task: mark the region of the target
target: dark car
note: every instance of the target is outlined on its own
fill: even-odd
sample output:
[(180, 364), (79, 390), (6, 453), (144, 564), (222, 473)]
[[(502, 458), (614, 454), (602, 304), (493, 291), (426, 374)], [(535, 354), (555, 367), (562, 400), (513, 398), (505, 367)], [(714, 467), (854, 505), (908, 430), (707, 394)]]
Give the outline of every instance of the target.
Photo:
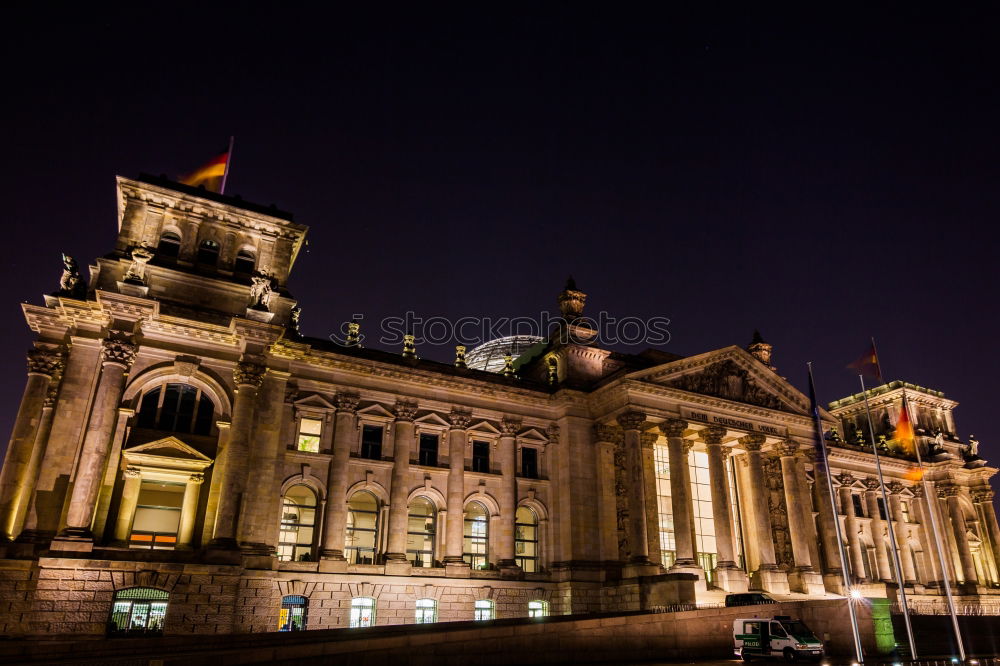
[(764, 604), (773, 604), (778, 602), (764, 592), (748, 592), (746, 593), (728, 594), (725, 598), (725, 606), (729, 607), (746, 606)]

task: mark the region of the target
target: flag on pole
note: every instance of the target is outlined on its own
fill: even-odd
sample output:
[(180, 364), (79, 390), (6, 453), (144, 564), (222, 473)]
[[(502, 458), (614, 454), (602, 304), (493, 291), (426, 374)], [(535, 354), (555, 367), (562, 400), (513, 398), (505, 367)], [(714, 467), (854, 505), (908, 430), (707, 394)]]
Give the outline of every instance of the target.
[(893, 438), (907, 455), (912, 455), (915, 451), (915, 433), (912, 423), (909, 418), (907, 407), (904, 400), (901, 406), (900, 414), (895, 427)]
[(208, 190), (221, 193), (223, 180), (226, 174), (230, 153), (228, 147), (227, 150), (218, 155), (195, 171), (181, 178), (179, 182), (183, 184), (195, 187), (203, 186)]
[(873, 341), (868, 351), (847, 367), (855, 370), (860, 374), (876, 379), (880, 384), (884, 383), (878, 358), (875, 346)]

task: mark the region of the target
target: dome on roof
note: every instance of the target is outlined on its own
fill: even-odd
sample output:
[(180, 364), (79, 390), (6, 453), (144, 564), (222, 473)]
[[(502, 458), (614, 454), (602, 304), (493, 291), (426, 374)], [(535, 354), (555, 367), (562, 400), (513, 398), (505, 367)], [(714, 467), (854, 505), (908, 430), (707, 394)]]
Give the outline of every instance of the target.
[(475, 369), (498, 373), (503, 371), (505, 364), (505, 356), (509, 355), (515, 359), (524, 353), (531, 347), (546, 340), (542, 337), (529, 335), (516, 335), (495, 339), (482, 344), (468, 351), (466, 355), (467, 367)]

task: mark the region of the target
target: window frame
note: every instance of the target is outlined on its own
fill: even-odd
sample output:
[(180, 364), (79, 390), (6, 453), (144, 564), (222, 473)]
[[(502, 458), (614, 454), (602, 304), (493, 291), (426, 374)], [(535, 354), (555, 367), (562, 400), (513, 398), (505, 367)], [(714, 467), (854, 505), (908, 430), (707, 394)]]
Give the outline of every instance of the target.
[[(146, 386), (136, 400), (136, 410), (135, 421), (136, 427), (166, 432), (207, 437), (212, 437), (216, 419), (216, 405), (209, 393), (199, 386), (185, 382), (169, 381), (152, 385)], [(180, 387), (176, 409), (173, 413), (173, 427), (164, 427), (164, 407), (170, 387)], [(178, 421), (182, 413), (181, 408), (184, 394), (193, 392), (192, 411), (187, 418), (187, 429), (177, 429)], [(208, 407), (212, 409), (207, 431), (198, 432), (203, 420), (203, 410)], [(156, 394), (155, 406), (147, 406), (146, 402), (152, 394)], [(147, 421), (151, 418), (146, 414), (151, 414), (152, 425)]]
[[(470, 472), (487, 474), (491, 473), (492, 457), (490, 453), (496, 444), (486, 439), (472, 439), (470, 444), (471, 452), (471, 467)], [(484, 456), (477, 456), (476, 451), (477, 445), (481, 445), (485, 447), (486, 451), (485, 460), (485, 469), (480, 469), (477, 467), (484, 467), (481, 464), (477, 465), (477, 462), (482, 462)]]
[[(495, 619), (495, 603), (491, 600), (476, 600), (474, 603), (474, 621), (489, 621)], [(482, 615), (488, 615), (485, 617)]]
[[(473, 500), (467, 503), (463, 511), (463, 560), (474, 570), (486, 570), (490, 568), (490, 561), (489, 557), (490, 551), (489, 544), (491, 515), (488, 507), (480, 501)], [(483, 520), (469, 519), (469, 509), (472, 505), (478, 507), (482, 510)], [(476, 523), (483, 523), (484, 531), (481, 536), (470, 533), (470, 523), (474, 527)], [(481, 547), (482, 552), (475, 552), (472, 548)]]
[[(156, 256), (162, 259), (166, 258), (175, 260), (179, 258), (183, 244), (183, 237), (179, 232), (169, 229), (161, 232), (157, 243)], [(175, 249), (175, 251), (164, 251), (167, 246)]]
[[(541, 571), (540, 534), (540, 530), (541, 520), (538, 513), (529, 506), (523, 504), (515, 508), (514, 542), (515, 552), (515, 561), (524, 573), (537, 573)], [(517, 518), (517, 513), (522, 509), (529, 511), (534, 518), (534, 524), (519, 522)], [(534, 555), (530, 556), (526, 555), (518, 555), (518, 544), (524, 544), (529, 543), (534, 544)], [(527, 539), (519, 537), (523, 533), (518, 529), (522, 527), (530, 527), (534, 529), (534, 539)], [(524, 566), (523, 562), (533, 562), (535, 566), (530, 570)]]
[[(372, 460), (382, 460), (384, 455), (386, 432), (386, 428), (384, 424), (371, 422), (363, 422), (359, 424), (360, 435), (359, 440), (359, 449), (358, 454), (360, 458)], [(377, 456), (373, 456), (371, 447), (376, 446), (373, 444), (366, 444), (365, 439), (365, 432), (377, 428), (380, 432), (380, 436), (377, 445)], [(370, 447), (366, 452), (366, 446)]]
[[(418, 495), (407, 503), (407, 547), (406, 551), (407, 559), (414, 568), (430, 568), (435, 567), (438, 544), (437, 534), (438, 508), (435, 502), (430, 498), (423, 495)], [(410, 536), (421, 536), (428, 537), (431, 544), (431, 550), (416, 550), (409, 547)], [(433, 529), (429, 531), (418, 532), (410, 530), (410, 521), (414, 518), (420, 518), (429, 519)], [(419, 500), (425, 501), (431, 507), (431, 515), (427, 516), (412, 513), (412, 505)], [(428, 556), (420, 559), (419, 564), (416, 555)], [(425, 560), (429, 560), (429, 564), (425, 564)]]
[[(234, 257), (232, 270), (234, 274), (251, 276), (256, 269), (257, 261), (257, 254), (254, 250), (244, 247), (238, 251)], [(243, 261), (244, 267), (241, 267), (241, 259), (245, 260), (249, 258), (249, 262)], [(249, 270), (244, 269), (247, 263), (249, 263)]]
[[(380, 556), (379, 545), (381, 522), (381, 503), (377, 495), (368, 490), (361, 489), (352, 494), (347, 503), (347, 522), (345, 528), (345, 537), (344, 554), (349, 564), (377, 564)], [(360, 555), (362, 548), (358, 546), (348, 546), (348, 541), (359, 532), (370, 533), (372, 537), (371, 555), (369, 563), (362, 561)], [(374, 511), (351, 509), (351, 501), (363, 493), (366, 494), (374, 500), (375, 507)], [(374, 515), (374, 525), (373, 529), (365, 528), (359, 528), (354, 525), (355, 521), (353, 513), (361, 513)], [(369, 550), (366, 546), (363, 550)]]
[[(294, 445), (296, 451), (307, 453), (319, 453), (322, 448), (324, 430), (326, 426), (325, 419), (321, 416), (317, 417), (311, 413), (300, 413), (296, 421), (296, 432)], [(318, 423), (318, 432), (314, 433), (307, 432), (303, 433), (303, 428), (306, 422), (313, 422)], [(303, 438), (312, 438), (315, 437), (315, 450), (303, 448)]]
[[(349, 628), (360, 628), (376, 626), (377, 618), (377, 600), (373, 597), (353, 597), (351, 603), (349, 617)], [(366, 609), (371, 611), (366, 621), (362, 614)], [(370, 606), (359, 602), (366, 602), (370, 602)]]
[(415, 624), (425, 624), (436, 623), (438, 620), (438, 601), (432, 598), (422, 598), (415, 601)]
[[(527, 479), (541, 479), (541, 447), (529, 445), (520, 444), (518, 454), (518, 476)], [(524, 453), (527, 449), (533, 451), (534, 461), (534, 475), (530, 475), (526, 474), (525, 465), (525, 458)]]
[[(440, 431), (420, 430), (417, 436), (417, 465), (438, 468), (441, 456), (441, 445), (442, 435)], [(435, 446), (433, 461), (425, 461), (423, 442), (425, 437), (429, 438), (432, 437), (436, 439), (436, 448)]]
[[(307, 629), (308, 615), (308, 598), (302, 595), (284, 595), (281, 600), (281, 605), (279, 614), (278, 627), (279, 632), (301, 631)], [(294, 623), (297, 615), (301, 620), (301, 625), (296, 629)], [(301, 613), (297, 614), (292, 611), (297, 609), (301, 609)], [(288, 629), (284, 628), (287, 620)]]
[[(141, 586), (134, 586), (116, 591), (112, 600), (107, 622), (108, 630), (105, 634), (110, 637), (143, 635), (141, 636), (162, 636), (166, 615), (169, 609), (169, 592), (156, 588)], [(141, 615), (144, 621), (143, 627), (135, 627), (131, 624), (136, 618), (135, 610), (137, 605), (146, 611)], [(115, 616), (128, 622), (128, 626), (121, 627)], [(150, 628), (150, 621), (154, 616), (155, 609), (155, 617), (159, 620)], [(116, 626), (114, 630), (109, 629), (112, 625)]]
[[(317, 532), (319, 527), (320, 509), (320, 494), (307, 483), (298, 482), (290, 485), (281, 495), (281, 510), (279, 520), (279, 533), (277, 547), (277, 557), (278, 561), (291, 562), (315, 561)], [(301, 523), (301, 511), (296, 522), (286, 521), (286, 507), (293, 505), (286, 502), (287, 494), (300, 485), (309, 491), (315, 503), (311, 505), (305, 505), (293, 504), (297, 508), (313, 509), (313, 520), (312, 524)], [(297, 540), (293, 542), (282, 540), (282, 534), (290, 531), (294, 526), (296, 535), (304, 528), (311, 528), (312, 534), (308, 547), (304, 542)], [(282, 553), (282, 547), (291, 547), (291, 558), (285, 558)], [(307, 554), (310, 558), (305, 560), (301, 559), (302, 554)], [(301, 554), (300, 549), (306, 552)]]
[(548, 601), (541, 599), (528, 600), (528, 617), (532, 619), (538, 619), (548, 617), (549, 613), (549, 605)]
[[(218, 265), (221, 253), (221, 244), (217, 241), (207, 237), (199, 242), (195, 254), (195, 264), (207, 267), (217, 267)], [(205, 252), (214, 250), (214, 261), (205, 261)]]

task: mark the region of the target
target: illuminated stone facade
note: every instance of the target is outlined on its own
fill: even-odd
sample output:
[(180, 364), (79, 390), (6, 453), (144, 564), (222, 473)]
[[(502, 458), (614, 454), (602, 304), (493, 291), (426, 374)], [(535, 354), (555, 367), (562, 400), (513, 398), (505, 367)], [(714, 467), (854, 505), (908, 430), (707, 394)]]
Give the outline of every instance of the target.
[[(586, 297), (571, 284), (557, 298), (565, 321), (551, 339), (495, 373), (417, 358), (408, 347), (400, 355), (301, 335), (297, 305), (285, 285), (307, 230), (284, 213), (150, 178), (118, 179), (119, 233), (115, 250), (90, 267), (88, 288), (69, 257), (59, 292), (23, 309), (37, 340), (29, 354), (27, 384), (0, 476), (0, 590), (0, 627), (5, 634), (100, 633), (144, 629), (169, 633), (219, 633), (631, 610), (669, 604), (721, 600), (722, 594), (752, 588), (817, 596), (842, 590), (830, 498), (814, 480), (813, 427), (808, 400), (771, 367), (771, 347), (757, 335), (747, 350), (735, 346), (684, 358), (654, 350), (629, 356), (600, 348), (580, 320)], [(914, 462), (882, 440), (889, 505), (883, 508), (858, 395), (837, 402), (822, 413), (853, 580), (868, 595), (885, 597), (892, 574), (886, 527), (893, 520), (908, 590), (915, 599), (933, 602), (946, 574), (967, 599), (982, 603), (999, 582), (1000, 537), (987, 479), (996, 471), (978, 457), (978, 444), (958, 442), (950, 401), (937, 392), (895, 382), (871, 391), (877, 434), (890, 436), (904, 392), (914, 407), (933, 501), (914, 480)], [(945, 573), (934, 554), (929, 511), (934, 511), (945, 541)]]

